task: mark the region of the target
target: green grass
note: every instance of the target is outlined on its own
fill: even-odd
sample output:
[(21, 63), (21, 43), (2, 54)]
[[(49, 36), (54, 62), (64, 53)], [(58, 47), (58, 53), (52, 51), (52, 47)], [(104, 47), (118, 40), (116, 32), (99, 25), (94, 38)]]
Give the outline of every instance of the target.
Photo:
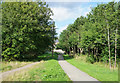
[(11, 61), (9, 62), (3, 61), (0, 63), (1, 65), (0, 70), (3, 72), (7, 71), (21, 67), (31, 63), (33, 62), (26, 62), (22, 61), (24, 62), (16, 61)]
[(31, 63), (36, 62), (38, 61), (48, 59), (46, 57), (50, 56), (48, 55), (50, 54), (46, 54), (42, 56), (38, 56), (38, 58), (30, 60), (29, 59), (24, 61), (25, 60), (21, 61), (9, 61), (11, 62), (7, 61), (4, 61), (0, 62), (1, 66), (0, 64), (0, 69), (3, 73), (4, 72), (14, 69), (21, 67), (22, 67)]
[(29, 68), (25, 69), (21, 71), (18, 71), (13, 74), (8, 76), (9, 77), (4, 78), (4, 81), (70, 81), (69, 77), (66, 75), (58, 63), (57, 59), (57, 55), (53, 55), (55, 56), (53, 57), (52, 58), (50, 54), (44, 54), (43, 56), (39, 56), (39, 58), (43, 58), (45, 60), (39, 61), (41, 62)]
[(118, 70), (119, 69), (111, 70), (107, 67), (105, 67), (105, 65), (101, 63), (98, 63), (92, 64), (85, 61), (86, 57), (87, 56), (80, 56), (76, 58), (69, 58), (68, 55), (64, 55), (66, 61), (70, 63), (82, 71), (87, 73), (89, 75), (95, 78), (100, 81), (118, 81)]

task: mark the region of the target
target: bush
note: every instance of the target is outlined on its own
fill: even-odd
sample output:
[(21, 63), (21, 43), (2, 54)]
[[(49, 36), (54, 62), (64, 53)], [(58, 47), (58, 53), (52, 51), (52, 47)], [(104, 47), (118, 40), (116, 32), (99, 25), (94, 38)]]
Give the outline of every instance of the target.
[(14, 60), (18, 58), (20, 54), (19, 50), (12, 48), (7, 48), (6, 50), (2, 52), (2, 56), (4, 59), (9, 61)]
[(93, 64), (95, 61), (94, 56), (92, 55), (90, 55), (86, 57), (86, 61), (89, 62)]
[(51, 17), (53, 14), (51, 10), (45, 2), (8, 2), (3, 2), (5, 3), (1, 3), (2, 7), (2, 41), (0, 39), (0, 42), (2, 42), (2, 51), (2, 55), (5, 60), (21, 59), (21, 57), (24, 58), (31, 58), (31, 60), (34, 56), (34, 54), (29, 54), (32, 52), (39, 54), (43, 54), (46, 50), (50, 49), (50, 47), (53, 43), (54, 42), (50, 42), (54, 39), (50, 37), (54, 34), (54, 36), (56, 32), (51, 28), (56, 27), (53, 25), (55, 25), (51, 18)]

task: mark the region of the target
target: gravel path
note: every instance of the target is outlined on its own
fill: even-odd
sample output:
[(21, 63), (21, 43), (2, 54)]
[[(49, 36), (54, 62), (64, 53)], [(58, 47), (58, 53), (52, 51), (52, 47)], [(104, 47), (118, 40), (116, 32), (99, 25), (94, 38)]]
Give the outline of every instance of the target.
[[(60, 65), (64, 71), (69, 77), (72, 81), (80, 81), (78, 82), (83, 81), (91, 81), (91, 83), (100, 83), (99, 81), (85, 73), (85, 72), (80, 71), (80, 70), (66, 61), (64, 59), (62, 55), (58, 55), (58, 61)], [(95, 82), (93, 82), (93, 81), (94, 81)]]
[(1, 73), (0, 76), (0, 81), (2, 81), (2, 78), (7, 76), (8, 75), (9, 75), (17, 71), (19, 71), (26, 68), (30, 67), (38, 63), (41, 63), (39, 62), (35, 62), (30, 64), (29, 64), (25, 66), (15, 69)]

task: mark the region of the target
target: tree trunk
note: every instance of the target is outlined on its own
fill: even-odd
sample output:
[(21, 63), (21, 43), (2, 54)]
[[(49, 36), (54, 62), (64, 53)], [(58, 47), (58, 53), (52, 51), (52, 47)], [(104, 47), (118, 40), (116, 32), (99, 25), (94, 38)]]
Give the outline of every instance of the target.
[(69, 47), (69, 57), (71, 54), (71, 47)]
[(75, 44), (73, 47), (73, 54), (75, 57)]
[(98, 46), (96, 50), (96, 54), (98, 57)]
[(81, 47), (80, 49), (80, 54), (84, 53), (83, 52), (83, 49)]
[(116, 62), (117, 50), (117, 29), (116, 27), (115, 39), (115, 59), (114, 68), (116, 68)]
[(90, 56), (90, 48), (88, 46), (88, 56)]
[(77, 48), (78, 48), (76, 44), (75, 46), (75, 52), (78, 53)]
[(78, 48), (78, 52), (80, 56), (80, 48)]
[(111, 56), (110, 47), (110, 31), (107, 23), (108, 31), (108, 42), (109, 54), (109, 65), (111, 70), (111, 63), (110, 54)]
[(53, 56), (53, 44), (52, 46), (52, 58)]
[(94, 48), (94, 59), (96, 56), (96, 48)]
[(97, 62), (99, 62), (98, 53), (98, 46), (96, 49), (96, 56)]
[(94, 47), (92, 50), (92, 54), (94, 55)]
[[(78, 50), (80, 56), (80, 47), (78, 47)], [(80, 33), (79, 35), (79, 43), (80, 41)]]

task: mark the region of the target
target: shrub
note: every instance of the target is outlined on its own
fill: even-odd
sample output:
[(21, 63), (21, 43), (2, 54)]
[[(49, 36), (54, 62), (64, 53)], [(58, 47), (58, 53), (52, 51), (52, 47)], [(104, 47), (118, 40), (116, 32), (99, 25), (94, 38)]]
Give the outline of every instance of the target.
[(86, 57), (87, 62), (89, 62), (93, 64), (95, 61), (94, 56), (92, 55), (90, 55)]

